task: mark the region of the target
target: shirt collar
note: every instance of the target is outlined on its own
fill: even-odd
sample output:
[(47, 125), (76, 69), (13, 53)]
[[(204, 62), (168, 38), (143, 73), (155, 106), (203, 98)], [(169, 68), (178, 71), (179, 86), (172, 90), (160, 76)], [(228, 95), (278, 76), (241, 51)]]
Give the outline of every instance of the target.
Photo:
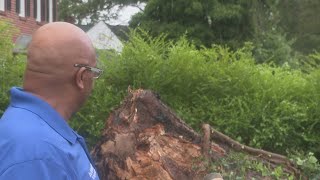
[(77, 135), (70, 127), (67, 123), (65, 119), (50, 105), (48, 103), (32, 94), (25, 91), (21, 88), (17, 87), (13, 87), (10, 91), (11, 97), (11, 101), (10, 105), (14, 107), (22, 108), (30, 111), (36, 114), (43, 120), (53, 129), (64, 138), (68, 141), (73, 144), (75, 143), (77, 139)]

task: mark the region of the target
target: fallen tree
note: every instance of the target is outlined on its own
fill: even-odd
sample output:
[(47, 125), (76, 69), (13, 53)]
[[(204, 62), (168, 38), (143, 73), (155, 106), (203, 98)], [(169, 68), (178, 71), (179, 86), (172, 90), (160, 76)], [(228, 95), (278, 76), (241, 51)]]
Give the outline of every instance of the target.
[[(228, 156), (232, 152), (242, 152), (248, 154), (250, 159), (261, 162), (271, 168), (276, 168), (281, 166), (285, 172), (290, 174), (294, 177), (301, 177), (300, 172), (293, 163), (284, 156), (246, 146), (215, 130), (207, 124), (202, 125), (202, 135), (198, 133), (191, 128), (164, 104), (161, 101), (158, 95), (148, 90), (141, 90), (129, 91), (128, 95), (123, 102), (120, 107), (111, 114), (108, 119), (101, 139), (94, 148), (92, 152), (101, 179), (159, 179), (164, 180), (179, 179), (203, 179), (207, 174), (211, 173), (210, 164)], [(244, 177), (253, 177), (261, 179), (270, 179), (261, 174), (248, 169)]]

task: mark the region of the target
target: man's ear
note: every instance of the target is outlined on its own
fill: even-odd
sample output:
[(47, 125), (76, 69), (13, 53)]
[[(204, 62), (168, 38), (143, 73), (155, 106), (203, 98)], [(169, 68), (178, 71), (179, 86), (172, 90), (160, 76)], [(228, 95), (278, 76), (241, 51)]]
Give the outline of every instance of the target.
[(86, 70), (86, 68), (82, 67), (77, 71), (75, 78), (76, 83), (77, 87), (81, 88), (79, 89), (84, 89), (84, 74)]

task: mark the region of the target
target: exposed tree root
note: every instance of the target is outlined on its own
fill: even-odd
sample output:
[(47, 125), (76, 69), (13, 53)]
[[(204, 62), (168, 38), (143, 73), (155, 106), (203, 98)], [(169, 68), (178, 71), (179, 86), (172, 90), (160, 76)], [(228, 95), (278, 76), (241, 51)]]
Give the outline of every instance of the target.
[[(245, 152), (258, 158), (261, 158), (266, 160), (276, 165), (282, 165), (285, 169), (287, 172), (295, 174), (296, 176), (300, 176), (300, 171), (296, 168), (294, 163), (292, 162), (286, 157), (282, 155), (270, 152), (260, 149), (253, 148), (242, 144), (236, 141), (224, 134), (218, 131), (211, 127), (210, 126), (211, 134), (211, 140), (216, 142), (216, 141), (224, 143), (234, 150), (238, 151)], [(208, 126), (210, 125), (205, 125)]]

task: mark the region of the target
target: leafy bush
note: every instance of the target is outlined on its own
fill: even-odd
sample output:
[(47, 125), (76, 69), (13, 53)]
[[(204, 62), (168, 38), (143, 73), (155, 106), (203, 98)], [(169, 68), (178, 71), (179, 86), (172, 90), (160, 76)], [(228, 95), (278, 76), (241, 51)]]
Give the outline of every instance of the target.
[(22, 82), (23, 70), (25, 65), (25, 61), (23, 56), (13, 56), (12, 53), (13, 46), (12, 39), (13, 35), (18, 31), (11, 25), (10, 21), (0, 20), (0, 35), (1, 33), (0, 40), (0, 64), (1, 68), (0, 75), (0, 116), (1, 116), (8, 105), (9, 101), (8, 91), (9, 91), (12, 86), (18, 86), (22, 84)]
[(313, 153), (309, 152), (307, 155), (299, 154), (298, 152), (298, 155), (290, 155), (292, 156), (291, 160), (293, 160), (302, 171), (304, 174), (308, 175), (308, 178), (311, 179), (319, 179), (320, 177), (320, 164), (316, 157), (315, 157)]
[(147, 33), (140, 31), (134, 31), (131, 35), (130, 40), (125, 46), (122, 53), (111, 58), (103, 60), (106, 68), (104, 76), (101, 82), (97, 81), (96, 93), (90, 101), (90, 106), (86, 107), (86, 112), (90, 114), (99, 112), (99, 121), (107, 117), (107, 113), (113, 108), (126, 93), (127, 87), (151, 89), (159, 93), (164, 101), (194, 128), (198, 128), (201, 123), (206, 122), (228, 135), (249, 145), (284, 154), (289, 153), (294, 150), (301, 150), (306, 152), (313, 151), (319, 157), (320, 135), (318, 131), (320, 124), (318, 119), (319, 115), (320, 95), (316, 92), (319, 88), (320, 70), (315, 70), (307, 74), (300, 71), (291, 69), (285, 66), (275, 68), (265, 64), (256, 64), (251, 52), (253, 48), (250, 43), (236, 51), (231, 51), (227, 47), (217, 46), (210, 48), (203, 48), (199, 50), (183, 37), (177, 42), (165, 41), (165, 37), (150, 38)]

